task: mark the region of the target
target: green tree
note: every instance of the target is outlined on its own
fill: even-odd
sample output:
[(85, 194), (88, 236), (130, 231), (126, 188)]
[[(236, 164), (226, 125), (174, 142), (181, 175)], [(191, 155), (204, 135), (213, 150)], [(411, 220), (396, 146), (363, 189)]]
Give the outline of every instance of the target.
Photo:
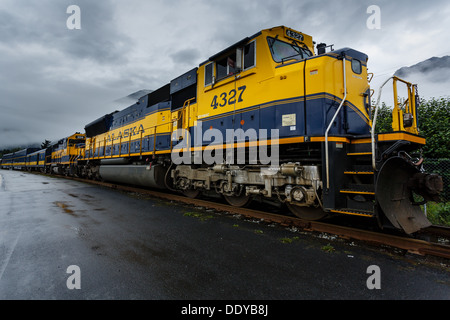
[(426, 138), (426, 144), (422, 151), (425, 158), (450, 158), (450, 98), (443, 98), (437, 99), (433, 98), (429, 100), (421, 100), (421, 103), (418, 109), (418, 125), (420, 134)]
[(23, 148), (17, 147), (16, 148), (6, 149), (1, 150), (0, 153), (0, 158), (4, 157), (3, 156), (3, 155), (15, 152), (20, 150)]
[[(389, 107), (383, 102), (381, 106), (378, 111), (377, 116), (376, 126), (375, 129), (376, 133), (381, 133), (392, 132), (392, 107)], [(373, 120), (373, 115), (372, 118)]]
[(51, 141), (50, 141), (46, 139), (45, 140), (43, 143), (42, 142), (40, 148), (43, 149), (44, 149), (50, 146)]

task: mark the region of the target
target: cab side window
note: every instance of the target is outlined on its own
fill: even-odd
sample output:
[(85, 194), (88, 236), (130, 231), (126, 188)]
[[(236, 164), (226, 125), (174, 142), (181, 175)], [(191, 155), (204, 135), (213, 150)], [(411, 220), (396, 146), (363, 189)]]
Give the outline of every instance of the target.
[(243, 51), (244, 61), (244, 70), (248, 69), (255, 66), (256, 64), (256, 41), (252, 41), (244, 47), (244, 53)]
[(236, 48), (234, 51), (230, 52), (226, 55), (221, 57), (213, 62), (206, 64), (204, 68), (205, 72), (205, 81), (204, 85), (206, 86), (214, 84), (215, 82), (242, 71), (255, 67), (256, 63), (256, 40), (253, 41), (245, 45), (246, 46)]
[(219, 80), (224, 78), (235, 73), (236, 71), (236, 53), (227, 56), (216, 62), (217, 78)]
[(211, 85), (213, 81), (214, 68), (214, 63), (212, 62), (205, 66), (205, 86)]
[(357, 74), (361, 74), (362, 72), (362, 65), (360, 60), (353, 58), (351, 61), (351, 63), (352, 71)]

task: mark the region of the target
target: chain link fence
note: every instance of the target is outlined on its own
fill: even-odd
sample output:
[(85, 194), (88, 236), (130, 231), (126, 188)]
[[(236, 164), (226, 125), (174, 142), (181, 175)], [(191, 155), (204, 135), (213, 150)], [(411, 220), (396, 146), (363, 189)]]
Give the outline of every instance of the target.
[(450, 202), (450, 159), (442, 158), (440, 159), (425, 159), (423, 166), (426, 172), (439, 174), (443, 179), (444, 189), (441, 195), (442, 202)]

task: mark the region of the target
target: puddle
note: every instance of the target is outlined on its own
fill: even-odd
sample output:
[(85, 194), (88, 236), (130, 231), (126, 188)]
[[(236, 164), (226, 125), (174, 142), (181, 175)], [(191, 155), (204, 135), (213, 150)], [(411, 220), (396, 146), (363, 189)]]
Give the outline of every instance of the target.
[(73, 226), (71, 226), (70, 229), (75, 231), (76, 235), (80, 235), (81, 233), (81, 228)]
[(55, 204), (59, 207), (64, 210), (64, 212), (74, 216), (77, 217), (79, 217), (74, 213), (75, 212), (67, 207), (70, 207), (66, 204), (65, 203), (56, 201), (56, 202), (53, 203)]

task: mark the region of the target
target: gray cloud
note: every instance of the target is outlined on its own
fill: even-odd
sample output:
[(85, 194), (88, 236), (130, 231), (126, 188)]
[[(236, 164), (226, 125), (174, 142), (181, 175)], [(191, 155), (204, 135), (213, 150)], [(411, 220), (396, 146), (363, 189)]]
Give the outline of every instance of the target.
[[(339, 1), (327, 0), (312, 1), (286, 0), (175, 0), (128, 1), (110, 0), (97, 1), (79, 0), (1, 0), (0, 8), (0, 146), (41, 142), (45, 139), (56, 139), (84, 129), (84, 125), (107, 113), (126, 107), (113, 101), (139, 90), (156, 89), (202, 62), (215, 53), (234, 43), (263, 29), (281, 25), (285, 25), (312, 35), (316, 42), (334, 43), (336, 48), (348, 46), (369, 53), (369, 69), (379, 75), (373, 80), (374, 85), (403, 66), (411, 65), (434, 56), (450, 54), (442, 44), (449, 42), (450, 6), (446, 1), (414, 2), (403, 0), (375, 2), (381, 8), (381, 30), (370, 30), (366, 28), (367, 8), (374, 1), (343, 0)], [(81, 30), (69, 30), (66, 26), (67, 15), (66, 10), (69, 5), (78, 5), (81, 9)]]
[[(114, 23), (114, 6), (112, 1), (96, 1), (80, 0), (76, 1), (66, 0), (60, 1), (42, 0), (40, 1), (24, 1), (10, 2), (9, 6), (0, 7), (0, 35), (3, 43), (12, 45), (29, 44), (38, 44), (49, 49), (56, 50), (72, 59), (92, 59), (99, 63), (116, 62), (121, 62), (133, 43), (131, 38), (121, 33), (119, 29)], [(69, 30), (65, 24), (70, 15), (66, 12), (67, 6), (77, 4), (81, 9), (81, 18), (82, 26), (81, 30)]]
[(173, 60), (174, 63), (185, 64), (189, 65), (190, 66), (194, 66), (199, 63), (198, 62), (201, 56), (199, 50), (195, 48), (190, 48), (186, 49), (183, 49), (170, 54), (170, 56)]

